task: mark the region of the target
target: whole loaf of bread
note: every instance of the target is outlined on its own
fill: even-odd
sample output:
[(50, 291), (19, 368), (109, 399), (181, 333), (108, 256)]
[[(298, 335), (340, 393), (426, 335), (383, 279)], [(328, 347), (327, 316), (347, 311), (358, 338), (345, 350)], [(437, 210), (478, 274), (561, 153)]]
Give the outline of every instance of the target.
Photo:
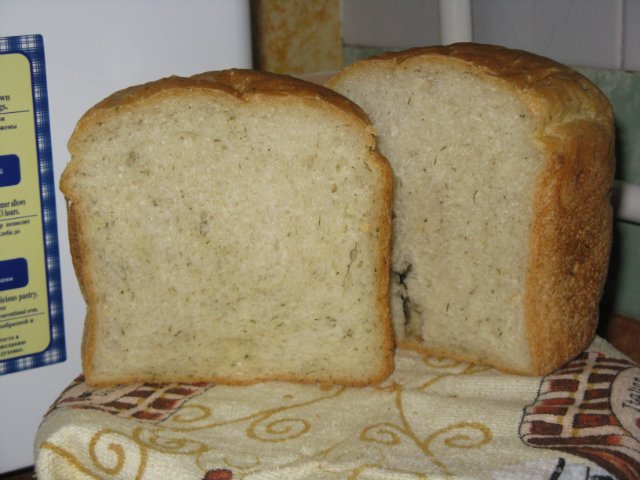
[(381, 152), (390, 161), (395, 177), (393, 218), (392, 297), (394, 327), (399, 344), (435, 354), (492, 365), (508, 371), (529, 374), (546, 374), (579, 353), (593, 339), (599, 312), (599, 302), (606, 276), (612, 233), (612, 212), (610, 201), (614, 169), (614, 131), (611, 107), (605, 96), (586, 78), (566, 66), (530, 53), (490, 45), (456, 44), (448, 46), (419, 48), (385, 54), (354, 63), (332, 78), (327, 85), (358, 103), (370, 117), (376, 129)]
[(356, 105), (331, 90), (289, 77), (247, 70), (227, 70), (185, 78), (173, 77), (119, 91), (85, 113), (68, 143), (72, 158), (62, 176), (61, 188), (68, 202), (70, 240), (77, 274), (87, 305), (83, 349), (83, 365), (86, 382), (94, 386), (136, 381), (165, 382), (205, 381), (234, 384), (276, 380), (364, 385), (379, 382), (391, 372), (393, 341), (388, 298), (392, 179), (388, 162), (377, 153), (373, 130), (366, 116)]

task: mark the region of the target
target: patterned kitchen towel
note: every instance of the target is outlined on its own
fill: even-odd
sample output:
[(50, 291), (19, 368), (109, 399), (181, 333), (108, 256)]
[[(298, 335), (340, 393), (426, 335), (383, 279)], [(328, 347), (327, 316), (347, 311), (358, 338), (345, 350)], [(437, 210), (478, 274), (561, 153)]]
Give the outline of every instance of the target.
[(365, 388), (307, 386), (276, 382), (243, 387), (216, 386), (209, 384), (138, 384), (109, 389), (90, 389), (79, 379), (63, 392), (46, 416), (35, 439), (38, 480), (98, 479), (245, 480), (264, 479), (477, 479), (640, 480), (640, 369), (601, 339), (597, 339), (589, 350), (561, 369), (543, 378), (510, 375), (488, 368), (401, 351), (396, 354), (396, 372), (381, 386)]

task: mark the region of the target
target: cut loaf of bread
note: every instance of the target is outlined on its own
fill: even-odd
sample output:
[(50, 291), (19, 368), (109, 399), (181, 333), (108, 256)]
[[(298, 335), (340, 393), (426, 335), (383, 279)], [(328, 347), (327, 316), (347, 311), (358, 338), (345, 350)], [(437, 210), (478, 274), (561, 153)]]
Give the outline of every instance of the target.
[(614, 170), (612, 113), (607, 99), (593, 84), (570, 68), (529, 53), (480, 44), (455, 44), (450, 46), (418, 48), (359, 61), (338, 73), (327, 85), (358, 103), (370, 117), (377, 131), (380, 152), (388, 158), (395, 176), (392, 257), (392, 313), (398, 344), (440, 355), (485, 364), (522, 374), (543, 374), (568, 361), (592, 340), (597, 322), (599, 302), (606, 274), (612, 227), (610, 196)]
[(232, 70), (202, 74), (191, 78), (173, 77), (119, 91), (86, 112), (69, 141), (71, 160), (63, 174), (61, 188), (68, 202), (70, 239), (77, 274), (87, 305), (83, 350), (83, 369), (88, 384), (103, 385), (136, 381), (207, 381), (231, 384), (246, 384), (270, 380), (364, 385), (382, 381), (392, 370), (393, 340), (388, 298), (392, 175), (387, 161), (376, 152), (372, 127), (359, 107), (331, 90), (293, 78), (247, 70)]

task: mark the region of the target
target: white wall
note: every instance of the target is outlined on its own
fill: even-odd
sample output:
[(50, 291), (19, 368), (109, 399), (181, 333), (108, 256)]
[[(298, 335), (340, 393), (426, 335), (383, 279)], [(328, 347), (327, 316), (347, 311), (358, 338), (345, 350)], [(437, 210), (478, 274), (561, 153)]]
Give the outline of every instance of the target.
[[(574, 66), (631, 70), (640, 71), (640, 0), (472, 0), (473, 40), (482, 43), (493, 43), (528, 50)], [(440, 43), (438, 0), (342, 0), (343, 35), (345, 44), (396, 49)]]

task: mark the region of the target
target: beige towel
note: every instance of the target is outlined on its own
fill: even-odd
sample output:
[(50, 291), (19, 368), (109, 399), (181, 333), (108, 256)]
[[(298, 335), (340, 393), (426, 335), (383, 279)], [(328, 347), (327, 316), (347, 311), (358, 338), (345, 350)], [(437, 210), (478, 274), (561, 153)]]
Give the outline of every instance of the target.
[(108, 390), (91, 390), (78, 379), (61, 396), (42, 422), (36, 441), (38, 480), (101, 479), (203, 480), (242, 479), (454, 479), (640, 479), (640, 369), (599, 338), (586, 353), (545, 378), (508, 375), (492, 369), (400, 351), (396, 355), (396, 370), (386, 382), (375, 388), (322, 387), (272, 383), (243, 387), (214, 386), (210, 384), (134, 385)]

